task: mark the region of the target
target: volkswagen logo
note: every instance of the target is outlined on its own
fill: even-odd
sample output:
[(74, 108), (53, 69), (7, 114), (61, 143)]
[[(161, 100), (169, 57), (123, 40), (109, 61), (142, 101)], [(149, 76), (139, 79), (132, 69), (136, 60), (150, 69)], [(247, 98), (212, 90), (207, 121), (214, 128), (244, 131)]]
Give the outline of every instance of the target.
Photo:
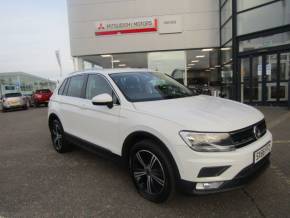
[(259, 130), (258, 126), (254, 126), (253, 131), (255, 138), (258, 139), (261, 137), (262, 133), (260, 129)]

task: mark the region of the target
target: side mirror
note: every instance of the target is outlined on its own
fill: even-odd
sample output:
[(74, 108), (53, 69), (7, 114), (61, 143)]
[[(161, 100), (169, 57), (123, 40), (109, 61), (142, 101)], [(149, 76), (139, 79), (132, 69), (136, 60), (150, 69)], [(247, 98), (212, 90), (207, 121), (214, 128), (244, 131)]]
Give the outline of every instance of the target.
[(113, 100), (112, 96), (106, 93), (98, 95), (94, 97), (93, 96), (92, 103), (94, 105), (103, 106), (107, 106), (108, 108), (112, 108), (113, 106)]

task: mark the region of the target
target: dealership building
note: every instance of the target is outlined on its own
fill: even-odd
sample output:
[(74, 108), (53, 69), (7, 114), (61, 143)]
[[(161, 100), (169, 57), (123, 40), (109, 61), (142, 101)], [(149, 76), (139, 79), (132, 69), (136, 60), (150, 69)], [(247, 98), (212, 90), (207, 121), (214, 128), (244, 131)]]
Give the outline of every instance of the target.
[(150, 68), (170, 75), (188, 86), (208, 85), (221, 91), (225, 97), (251, 104), (272, 105), (286, 105), (289, 99), (290, 55), (290, 0), (145, 0), (68, 0), (68, 7), (70, 34), (71, 52), (76, 61), (78, 70), (99, 66), (106, 68), (120, 68), (124, 67), (137, 68)]
[(30, 74), (22, 72), (10, 72), (4, 73), (0, 73), (0, 88), (1, 86), (0, 92), (0, 96), (5, 92), (5, 88), (9, 88), (6, 91), (13, 92), (15, 91), (20, 92), (23, 94), (28, 94), (28, 95), (32, 94), (34, 90), (41, 89), (47, 89), (54, 90), (56, 87), (56, 82), (55, 82), (51, 80), (40, 77)]

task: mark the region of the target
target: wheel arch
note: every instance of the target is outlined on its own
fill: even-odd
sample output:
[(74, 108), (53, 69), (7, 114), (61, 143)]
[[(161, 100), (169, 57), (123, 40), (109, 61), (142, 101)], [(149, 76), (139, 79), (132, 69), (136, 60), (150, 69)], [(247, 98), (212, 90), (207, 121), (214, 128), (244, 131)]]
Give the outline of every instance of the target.
[(176, 162), (170, 151), (163, 141), (161, 140), (156, 136), (151, 133), (144, 131), (136, 131), (127, 136), (123, 144), (122, 149), (122, 156), (126, 163), (128, 163), (129, 155), (131, 149), (137, 142), (142, 140), (147, 139), (151, 140), (157, 143), (161, 149), (165, 152), (169, 159), (169, 160), (174, 168), (175, 173), (176, 175), (176, 179), (180, 179), (181, 178), (180, 175)]

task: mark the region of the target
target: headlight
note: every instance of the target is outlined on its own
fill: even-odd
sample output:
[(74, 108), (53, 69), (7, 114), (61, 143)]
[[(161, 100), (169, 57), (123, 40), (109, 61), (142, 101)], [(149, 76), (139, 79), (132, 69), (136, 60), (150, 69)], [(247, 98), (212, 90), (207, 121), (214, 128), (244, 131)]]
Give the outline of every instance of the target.
[(199, 152), (223, 152), (235, 150), (235, 147), (230, 135), (231, 134), (225, 133), (201, 133), (186, 131), (182, 131), (181, 130), (180, 135), (187, 145), (192, 149)]

